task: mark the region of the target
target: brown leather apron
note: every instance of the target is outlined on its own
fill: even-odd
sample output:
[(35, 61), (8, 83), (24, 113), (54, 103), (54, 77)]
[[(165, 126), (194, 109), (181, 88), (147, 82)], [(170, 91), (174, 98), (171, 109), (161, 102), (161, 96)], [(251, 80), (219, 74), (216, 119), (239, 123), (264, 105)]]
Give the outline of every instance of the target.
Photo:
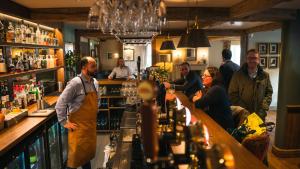
[(75, 112), (71, 113), (69, 116), (69, 121), (78, 125), (76, 130), (73, 131), (69, 130), (68, 135), (68, 154), (67, 167), (74, 168), (79, 167), (85, 164), (89, 161), (94, 158), (96, 151), (96, 122), (98, 107), (97, 101), (98, 99), (96, 89), (92, 92), (87, 93), (83, 81), (80, 76), (84, 89), (85, 93), (85, 97), (83, 102), (79, 109)]

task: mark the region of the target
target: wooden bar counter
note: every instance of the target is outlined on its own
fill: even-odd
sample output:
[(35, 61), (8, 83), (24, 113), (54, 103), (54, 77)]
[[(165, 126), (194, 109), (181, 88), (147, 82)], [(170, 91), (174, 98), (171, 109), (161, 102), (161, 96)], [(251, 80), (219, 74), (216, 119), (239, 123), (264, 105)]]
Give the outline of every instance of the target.
[[(11, 127), (5, 129), (0, 132), (0, 157), (4, 154), (32, 133), (49, 119), (55, 115), (55, 112), (53, 113), (47, 117), (27, 117), (18, 123)], [(55, 104), (58, 98), (58, 96), (54, 95), (52, 96), (45, 96), (45, 101), (51, 106)], [(38, 105), (35, 104), (28, 106), (28, 112), (33, 112), (37, 110), (37, 106)]]
[[(228, 146), (231, 150), (234, 157), (235, 163), (235, 168), (238, 169), (266, 169), (267, 167), (260, 161), (249, 151), (245, 148), (237, 141), (208, 115), (206, 113), (199, 109), (195, 108), (194, 104), (190, 101), (188, 99), (184, 94), (180, 92), (176, 92), (176, 95), (180, 101), (181, 101), (184, 106), (190, 109), (192, 116), (196, 117), (197, 119), (202, 121), (207, 127), (210, 135), (210, 139), (212, 143), (217, 144), (224, 144)], [(178, 147), (172, 147), (173, 151), (177, 152), (178, 151), (182, 151), (182, 148)]]

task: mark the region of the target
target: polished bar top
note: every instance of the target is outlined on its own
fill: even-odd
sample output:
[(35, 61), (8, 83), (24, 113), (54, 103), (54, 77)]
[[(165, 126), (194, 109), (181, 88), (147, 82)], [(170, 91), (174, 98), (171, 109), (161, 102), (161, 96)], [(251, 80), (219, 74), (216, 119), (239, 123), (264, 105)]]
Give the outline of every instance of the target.
[[(20, 122), (9, 128), (0, 131), (0, 156), (7, 152), (10, 149), (20, 142), (29, 135), (33, 132), (46, 121), (46, 120), (54, 115), (54, 112), (53, 114), (47, 117), (27, 117), (25, 118)], [(58, 96), (45, 96), (45, 100), (49, 105), (53, 105), (57, 102)], [(28, 106), (28, 112), (33, 112), (37, 110), (37, 106), (38, 105), (35, 104)]]
[[(245, 148), (237, 141), (208, 115), (206, 113), (199, 109), (195, 108), (194, 104), (191, 102), (189, 100), (184, 94), (180, 92), (176, 92), (176, 95), (185, 107), (189, 108), (193, 116), (202, 121), (207, 127), (210, 135), (210, 139), (212, 143), (219, 144), (224, 144), (228, 146), (231, 150), (235, 160), (235, 168), (238, 169), (266, 169), (267, 167), (260, 161), (249, 151)], [(179, 152), (183, 149), (178, 147), (173, 147), (173, 151)]]
[(108, 79), (100, 79), (102, 80), (98, 80), (99, 85), (122, 85), (122, 83), (126, 81), (127, 82), (136, 82), (136, 80), (126, 80), (116, 79), (112, 80)]

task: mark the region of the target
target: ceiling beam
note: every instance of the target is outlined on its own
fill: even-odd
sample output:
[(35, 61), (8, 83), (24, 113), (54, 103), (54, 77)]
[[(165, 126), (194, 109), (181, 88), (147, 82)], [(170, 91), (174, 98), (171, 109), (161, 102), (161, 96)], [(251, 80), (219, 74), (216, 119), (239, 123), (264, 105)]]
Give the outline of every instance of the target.
[[(205, 29), (206, 35), (209, 36), (240, 36), (245, 33), (244, 30), (240, 30), (224, 29)], [(185, 33), (186, 33), (186, 30), (180, 29), (170, 29), (172, 30), (162, 31), (162, 33), (158, 36), (168, 36), (166, 35), (175, 36), (180, 36)]]
[[(197, 15), (200, 17), (200, 21), (204, 22), (205, 21), (209, 22), (216, 21), (273, 21), (292, 20), (296, 18), (296, 10), (282, 9), (271, 9), (255, 14), (241, 18), (231, 18), (230, 13), (230, 8), (201, 7), (191, 7), (189, 16), (188, 14), (189, 8), (185, 7), (167, 7), (167, 15), (166, 17), (168, 21), (186, 21), (188, 15), (190, 20), (194, 20)], [(86, 21), (88, 16), (89, 8), (83, 7), (78, 7), (74, 8), (45, 8), (31, 9), (30, 15), (32, 20), (37, 21), (49, 22), (68, 21)]]
[(51, 22), (56, 21), (54, 22), (61, 21), (86, 21), (88, 17), (89, 9), (90, 8), (80, 7), (75, 7), (73, 8), (43, 8), (31, 9), (31, 19), (37, 21), (44, 21)]
[(281, 3), (284, 2), (291, 1), (289, 0), (243, 0), (243, 1), (235, 5), (230, 8), (230, 18), (241, 18), (249, 16), (262, 12), (271, 8), (276, 5)]
[(102, 39), (114, 39), (115, 37), (114, 35), (108, 34), (104, 34), (99, 30), (82, 29), (81, 29), (75, 29), (75, 36), (77, 36), (82, 37), (80, 36), (87, 37), (96, 37)]
[(245, 32), (249, 34), (249, 33), (260, 32), (265, 31), (269, 31), (279, 29), (282, 27), (282, 23), (277, 22), (275, 23), (271, 23), (263, 25), (258, 26), (245, 30)]
[(0, 12), (1, 12), (11, 15), (24, 18), (25, 19), (29, 19), (30, 17), (30, 10), (27, 8), (14, 2), (10, 0), (0, 0), (1, 2), (0, 8)]
[(179, 20), (183, 21), (188, 19), (190, 20), (194, 20), (196, 16), (199, 16), (199, 19), (203, 21), (220, 20), (228, 20), (229, 18), (229, 8), (211, 7), (167, 7), (167, 13), (166, 17), (168, 21), (179, 21)]

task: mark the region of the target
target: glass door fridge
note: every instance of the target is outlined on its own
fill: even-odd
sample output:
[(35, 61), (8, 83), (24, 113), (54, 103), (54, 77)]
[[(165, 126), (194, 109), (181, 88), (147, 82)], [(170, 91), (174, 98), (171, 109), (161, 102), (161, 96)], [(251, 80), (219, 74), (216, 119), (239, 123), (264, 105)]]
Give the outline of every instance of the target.
[(67, 129), (60, 125), (61, 136), (62, 146), (62, 153), (63, 163), (66, 163), (67, 159), (68, 143), (68, 133)]
[(34, 140), (31, 145), (30, 143), (28, 147), (29, 155), (30, 169), (44, 169), (46, 168), (45, 151), (44, 144), (44, 140), (42, 136), (43, 135), (37, 135), (35, 140)]
[[(23, 169), (27, 168), (25, 166), (25, 153), (23, 152), (20, 153), (16, 155), (17, 156), (13, 155), (11, 161), (7, 164), (6, 165), (5, 167), (4, 165), (4, 169)], [(1, 169), (1, 165), (0, 167)]]
[(56, 122), (55, 122), (47, 129), (48, 135), (48, 141), (50, 157), (50, 161), (51, 169), (60, 169), (61, 167), (61, 161), (59, 139), (59, 124)]

